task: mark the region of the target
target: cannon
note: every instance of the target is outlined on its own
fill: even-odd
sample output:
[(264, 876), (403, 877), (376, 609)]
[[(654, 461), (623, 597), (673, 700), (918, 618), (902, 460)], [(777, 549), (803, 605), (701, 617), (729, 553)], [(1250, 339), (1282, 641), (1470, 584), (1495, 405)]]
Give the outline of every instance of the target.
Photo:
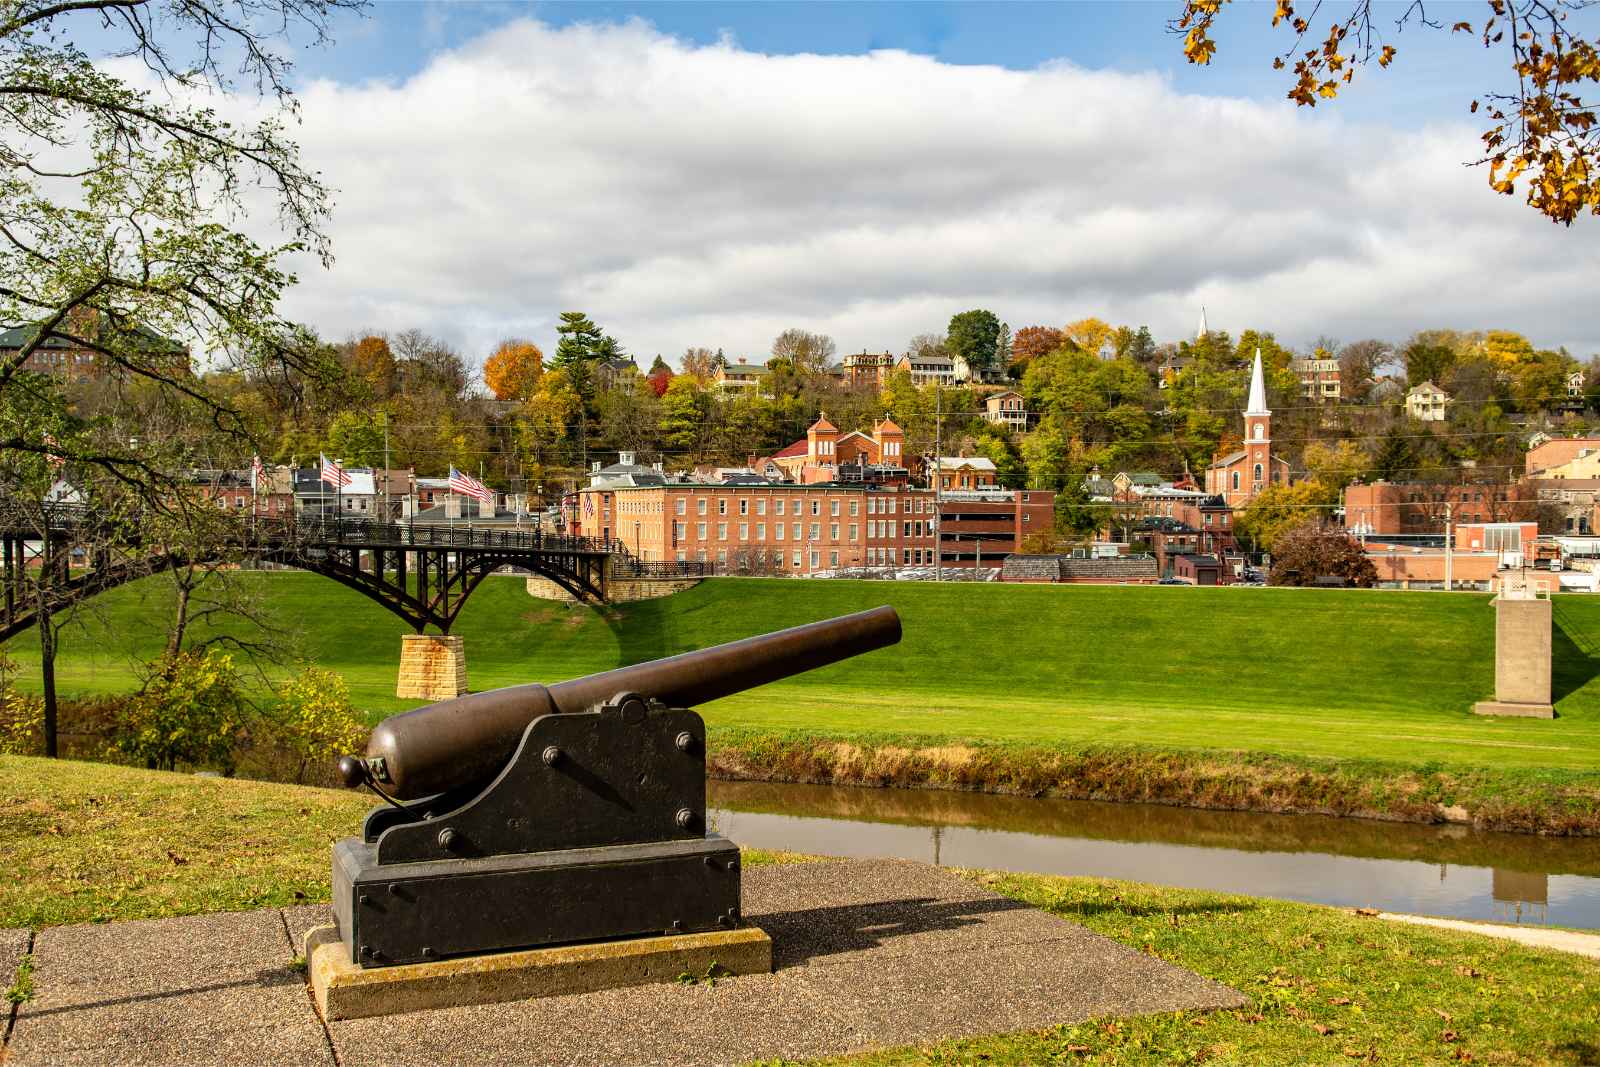
[(741, 921), (738, 847), (707, 828), (705, 782), (705, 726), (695, 706), (899, 642), (902, 628), (893, 608), (883, 607), (551, 685), (519, 685), (444, 701), (390, 717), (373, 730), (365, 757), (346, 756), (338, 764), (346, 786), (368, 786), (386, 801), (367, 814), (360, 837), (338, 841), (333, 849), (333, 903), (339, 934), (354, 964), (378, 967), (587, 941), (699, 932), (734, 927)]

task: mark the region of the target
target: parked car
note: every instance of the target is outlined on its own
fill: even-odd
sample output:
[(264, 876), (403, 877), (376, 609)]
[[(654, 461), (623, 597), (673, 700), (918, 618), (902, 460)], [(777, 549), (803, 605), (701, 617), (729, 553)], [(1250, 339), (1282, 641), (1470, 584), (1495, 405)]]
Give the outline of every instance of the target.
[(1185, 579), (1174, 576), (1159, 579), (1157, 584), (1162, 585), (1169, 585), (1186, 586), (1192, 584)]

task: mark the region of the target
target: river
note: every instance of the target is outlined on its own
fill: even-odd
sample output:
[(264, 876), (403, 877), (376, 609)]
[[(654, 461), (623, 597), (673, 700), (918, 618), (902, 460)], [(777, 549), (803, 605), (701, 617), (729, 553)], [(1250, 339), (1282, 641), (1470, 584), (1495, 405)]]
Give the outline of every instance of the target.
[(1011, 797), (976, 793), (712, 781), (708, 795), (715, 829), (741, 845), (836, 856), (908, 858), (944, 865), (1048, 874), (1096, 876), (1333, 905), (1481, 920), (1600, 929), (1600, 839), (1543, 837), (1478, 831), (1458, 825), (1435, 826), (1316, 816), (1219, 812), (1161, 806)]

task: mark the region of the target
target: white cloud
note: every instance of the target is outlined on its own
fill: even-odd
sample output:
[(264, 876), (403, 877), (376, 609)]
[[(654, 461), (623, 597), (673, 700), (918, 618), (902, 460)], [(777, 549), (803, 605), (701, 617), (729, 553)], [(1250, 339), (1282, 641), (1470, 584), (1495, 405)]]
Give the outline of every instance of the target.
[(313, 84), (302, 94), (304, 156), (339, 189), (331, 273), (305, 266), (287, 310), (335, 337), (366, 327), (428, 329), (457, 341), (476, 359), (504, 334), (529, 335), (550, 350), (557, 312), (582, 308), (644, 359), (699, 344), (757, 356), (789, 325), (832, 333), (842, 350), (895, 348), (968, 307), (987, 306), (1015, 327), (1097, 314), (1116, 322), (1148, 323), (1162, 340), (1187, 334), (1203, 301), (1215, 327), (1264, 327), (1297, 344), (1324, 333), (1348, 339), (1440, 325), (1513, 328), (1586, 355), (1600, 348), (1600, 327), (1590, 310), (1600, 251), (1583, 224), (1565, 231), (1487, 189), (1481, 172), (1460, 166), (1477, 142), (1465, 125), (1406, 131), (1298, 112), (1292, 106), (1179, 94), (1165, 80), (1056, 65), (1028, 72), (959, 65), (891, 50), (860, 56), (773, 56), (673, 40), (640, 23), (555, 29), (520, 20), (439, 57), (404, 84)]

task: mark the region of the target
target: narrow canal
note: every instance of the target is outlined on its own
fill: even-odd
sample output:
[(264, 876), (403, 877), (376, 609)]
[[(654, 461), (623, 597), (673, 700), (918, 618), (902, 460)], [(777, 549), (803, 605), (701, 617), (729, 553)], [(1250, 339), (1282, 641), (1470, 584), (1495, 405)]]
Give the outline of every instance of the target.
[(1600, 840), (1478, 832), (1463, 826), (1431, 826), (1315, 816), (1288, 816), (951, 792), (712, 781), (709, 798), (716, 830), (742, 845), (836, 856), (907, 858), (945, 865), (1050, 874), (1096, 876), (1326, 904), (1493, 921), (1600, 929)]

